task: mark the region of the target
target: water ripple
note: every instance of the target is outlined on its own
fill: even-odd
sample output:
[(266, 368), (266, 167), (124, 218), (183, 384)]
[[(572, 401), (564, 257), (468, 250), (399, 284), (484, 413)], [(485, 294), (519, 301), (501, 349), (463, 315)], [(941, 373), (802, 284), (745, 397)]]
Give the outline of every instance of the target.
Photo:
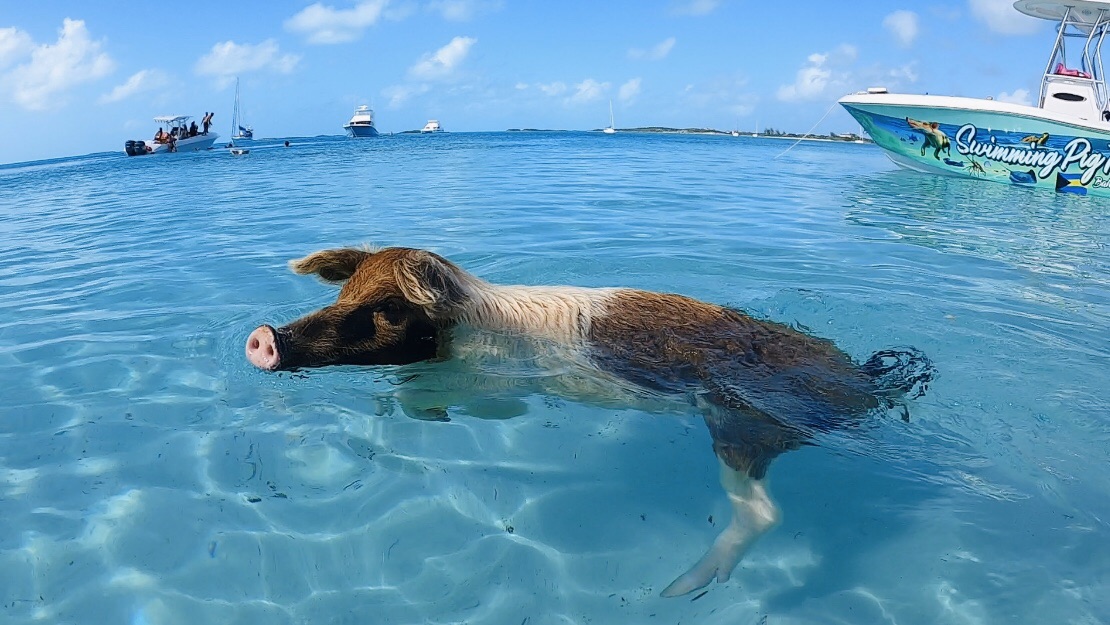
[[(350, 614), (372, 614), (379, 622), (553, 623), (578, 622), (934, 622), (1100, 622), (1109, 613), (1110, 405), (1102, 388), (1110, 357), (1110, 233), (1106, 208), (1098, 200), (895, 172), (872, 146), (803, 144), (777, 159), (787, 143), (722, 137), (565, 133), (449, 134), (437, 137), (397, 136), (371, 141), (295, 137), (292, 148), (264, 142), (243, 159), (216, 152), (135, 160), (115, 153), (0, 167), (0, 429), (0, 614), (10, 622), (80, 622), (93, 612), (106, 622), (175, 623), (185, 614), (205, 622), (340, 622)], [(786, 519), (724, 584), (696, 601), (660, 599), (657, 592), (703, 552), (726, 519), (707, 433), (694, 413), (580, 405), (546, 393), (550, 380), (575, 372), (548, 371), (532, 360), (501, 362), (469, 376), (436, 367), (368, 371), (352, 367), (270, 376), (246, 366), (241, 341), (258, 322), (284, 322), (334, 299), (334, 288), (288, 272), (285, 261), (317, 249), (365, 242), (430, 247), (492, 281), (535, 284), (622, 285), (684, 293), (811, 329), (861, 360), (876, 349), (911, 343), (931, 355), (942, 376), (908, 411), (820, 438), (817, 446), (784, 456), (770, 471)], [(420, 421), (443, 410), (450, 422)]]

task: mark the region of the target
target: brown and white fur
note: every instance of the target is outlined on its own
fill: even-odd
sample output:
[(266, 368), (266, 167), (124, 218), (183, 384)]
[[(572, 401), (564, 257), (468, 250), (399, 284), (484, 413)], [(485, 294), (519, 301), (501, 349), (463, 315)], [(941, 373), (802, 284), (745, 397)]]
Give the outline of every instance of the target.
[(592, 378), (566, 391), (576, 397), (610, 385), (618, 398), (634, 387), (687, 400), (699, 408), (709, 428), (720, 467), (720, 481), (731, 504), (733, 518), (705, 555), (661, 593), (675, 597), (702, 588), (713, 580), (726, 581), (750, 545), (779, 521), (780, 513), (768, 493), (764, 478), (769, 462), (780, 453), (807, 443), (816, 431), (851, 425), (872, 410), (883, 408), (905, 393), (922, 393), (935, 372), (926, 358), (914, 349), (881, 352), (859, 365), (828, 341), (812, 337), (781, 324), (754, 319), (735, 310), (681, 296), (630, 289), (491, 285), (432, 252), (407, 248), (345, 249), (320, 251), (290, 263), (292, 270), (342, 285), (335, 303), (279, 329), (263, 324), (248, 336), (246, 354), (250, 362), (266, 371), (338, 364), (407, 364), (430, 359), (460, 357), (484, 343), (454, 344), (456, 332), (463, 328), (521, 337), (543, 344)]

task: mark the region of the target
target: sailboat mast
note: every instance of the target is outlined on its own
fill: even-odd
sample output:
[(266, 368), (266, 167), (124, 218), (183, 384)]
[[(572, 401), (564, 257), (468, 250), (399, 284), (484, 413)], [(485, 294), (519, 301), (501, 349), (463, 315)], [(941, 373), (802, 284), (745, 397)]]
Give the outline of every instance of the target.
[(231, 137), (235, 137), (237, 133), (239, 120), (239, 80), (237, 76), (236, 80), (235, 99), (232, 117), (232, 126)]

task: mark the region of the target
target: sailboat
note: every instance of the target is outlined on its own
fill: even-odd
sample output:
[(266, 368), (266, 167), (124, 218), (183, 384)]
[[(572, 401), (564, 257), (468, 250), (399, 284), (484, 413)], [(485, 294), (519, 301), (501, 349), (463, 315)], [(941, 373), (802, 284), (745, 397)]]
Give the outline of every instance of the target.
[(603, 128), (603, 132), (607, 134), (614, 134), (615, 132), (612, 104), (611, 99), (609, 103), (610, 115), (610, 125), (604, 129)]
[(252, 127), (248, 125), (245, 127), (241, 124), (240, 103), (239, 80), (240, 79), (236, 78), (235, 99), (232, 117), (232, 133), (231, 137), (233, 141), (237, 140), (242, 141), (253, 140), (253, 131)]

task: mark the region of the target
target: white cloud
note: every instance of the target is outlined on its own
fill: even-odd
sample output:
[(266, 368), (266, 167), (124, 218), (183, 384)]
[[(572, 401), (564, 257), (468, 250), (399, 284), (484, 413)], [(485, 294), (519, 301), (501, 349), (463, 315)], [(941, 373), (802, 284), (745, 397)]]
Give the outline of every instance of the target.
[(993, 31), (1004, 34), (1029, 34), (1038, 31), (1041, 25), (1040, 20), (1023, 14), (1013, 8), (1014, 3), (1010, 0), (968, 0), (970, 9), (972, 14), (987, 25)]
[(142, 70), (132, 75), (125, 83), (115, 87), (112, 91), (103, 95), (99, 99), (100, 103), (111, 103), (120, 101), (139, 93), (153, 90), (164, 86), (168, 81), (166, 76), (158, 70)]
[(628, 50), (628, 57), (632, 59), (660, 60), (666, 57), (674, 46), (677, 41), (673, 36), (668, 38), (650, 49), (646, 50), (635, 48)]
[(33, 40), (27, 33), (13, 27), (9, 28), (0, 28), (0, 69), (5, 68), (15, 62), (27, 56), (33, 48)]
[(529, 87), (527, 83), (521, 82), (517, 82), (515, 85), (515, 89), (521, 91), (529, 89), (527, 88)]
[(409, 70), (410, 77), (418, 79), (433, 80), (449, 77), (466, 58), (470, 49), (477, 40), (469, 37), (455, 37), (449, 43), (433, 53), (426, 54), (413, 66)]
[(337, 9), (319, 2), (312, 4), (285, 21), (284, 25), (286, 30), (307, 36), (307, 42), (315, 44), (335, 44), (357, 40), (366, 28), (375, 24), (380, 20), (389, 0), (362, 0), (350, 9)]
[(1010, 93), (1002, 92), (997, 95), (995, 99), (999, 101), (1024, 105), (1031, 106), (1032, 104), (1030, 93), (1027, 89), (1021, 89), (1019, 88)]
[(683, 0), (677, 2), (673, 5), (672, 12), (681, 15), (690, 15), (697, 16), (706, 15), (714, 11), (720, 4), (720, 0)]
[(386, 88), (382, 91), (389, 99), (389, 108), (398, 108), (412, 98), (424, 94), (430, 90), (429, 84), (404, 84), (402, 85), (394, 85)]
[(919, 76), (917, 69), (916, 61), (914, 61), (903, 65), (886, 70), (886, 78), (896, 85), (907, 83), (915, 83)]
[(29, 51), (30, 60), (17, 66), (4, 78), (5, 90), (9, 90), (14, 101), (28, 110), (43, 110), (59, 100), (55, 96), (79, 84), (100, 79), (114, 71), (115, 63), (108, 54), (101, 50), (102, 43), (91, 39), (83, 21), (65, 18), (61, 27), (58, 40), (52, 44), (34, 45), (28, 35), (15, 29), (4, 29), (0, 39), (0, 60), (10, 64), (21, 55), (25, 58)]
[(883, 21), (884, 28), (894, 36), (901, 46), (906, 47), (910, 47), (917, 37), (919, 32), (919, 20), (918, 16), (915, 12), (906, 10), (898, 10), (886, 16)]
[(567, 89), (567, 84), (557, 81), (546, 84), (537, 84), (537, 86), (545, 95), (552, 96), (556, 96), (564, 93)]
[(569, 97), (569, 101), (576, 104), (589, 102), (600, 98), (608, 91), (611, 86), (609, 82), (599, 82), (591, 78), (589, 78), (575, 85), (575, 93)]
[(232, 78), (241, 74), (260, 71), (289, 74), (295, 69), (300, 59), (299, 55), (289, 54), (282, 54), (276, 41), (271, 38), (256, 45), (248, 44), (238, 44), (231, 40), (215, 44), (209, 53), (201, 57), (196, 63), (195, 70), (198, 75), (215, 76), (221, 85), (229, 84)]
[(759, 98), (748, 91), (748, 81), (746, 77), (738, 75), (725, 75), (700, 84), (687, 84), (681, 93), (682, 107), (686, 110), (694, 110), (711, 114), (718, 114), (722, 111), (727, 112), (731, 118), (751, 114)]
[(844, 90), (850, 76), (843, 67), (855, 60), (858, 53), (855, 47), (850, 45), (841, 45), (831, 53), (815, 53), (810, 55), (805, 66), (798, 70), (795, 80), (792, 84), (780, 86), (777, 92), (778, 99), (784, 101), (792, 101), (811, 100), (821, 98), (834, 89)]
[(434, 0), (428, 4), (428, 10), (438, 13), (445, 19), (452, 21), (467, 21), (471, 19), (478, 13), (484, 10), (499, 10), (503, 4), (499, 1), (463, 0)]
[(621, 101), (630, 102), (641, 93), (641, 78), (637, 77), (629, 80), (619, 87), (619, 97)]
[[(389, 99), (389, 107), (396, 108), (415, 97), (431, 91), (432, 87), (430, 83), (441, 82), (458, 84), (458, 69), (468, 56), (470, 50), (477, 40), (472, 37), (454, 37), (448, 44), (433, 52), (424, 54), (408, 71), (408, 80), (404, 83), (388, 87), (382, 91)], [(518, 83), (516, 89), (527, 88), (526, 84)]]

